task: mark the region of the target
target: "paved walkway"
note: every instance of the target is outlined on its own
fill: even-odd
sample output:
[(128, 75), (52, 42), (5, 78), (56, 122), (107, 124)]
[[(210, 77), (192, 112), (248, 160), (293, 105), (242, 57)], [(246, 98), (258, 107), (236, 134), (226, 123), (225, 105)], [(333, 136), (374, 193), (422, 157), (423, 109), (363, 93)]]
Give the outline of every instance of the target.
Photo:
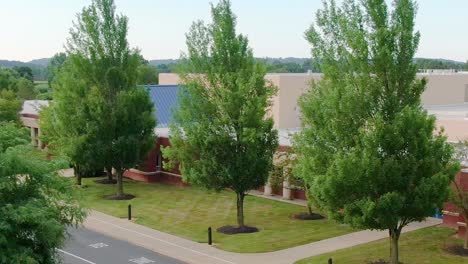
[[(126, 220), (113, 217), (93, 210), (83, 225), (87, 228), (118, 239), (127, 241), (134, 244), (164, 255), (175, 258), (188, 263), (198, 264), (291, 264), (298, 260), (309, 257), (378, 240), (387, 237), (388, 233), (384, 231), (361, 231), (308, 244), (278, 251), (267, 253), (241, 254), (237, 253), (227, 252), (205, 244), (188, 240), (136, 224)], [(405, 228), (403, 232), (413, 231), (422, 228), (440, 224), (441, 220), (433, 218), (429, 218), (426, 222), (418, 223), (414, 223)]]
[(248, 194), (254, 196), (263, 198), (277, 201), (282, 202), (298, 205), (302, 206), (306, 206), (307, 205), (305, 200), (297, 199), (293, 199), (289, 200), (287, 199), (283, 199), (283, 197), (278, 195), (266, 195), (262, 192), (255, 190), (253, 190), (248, 193)]

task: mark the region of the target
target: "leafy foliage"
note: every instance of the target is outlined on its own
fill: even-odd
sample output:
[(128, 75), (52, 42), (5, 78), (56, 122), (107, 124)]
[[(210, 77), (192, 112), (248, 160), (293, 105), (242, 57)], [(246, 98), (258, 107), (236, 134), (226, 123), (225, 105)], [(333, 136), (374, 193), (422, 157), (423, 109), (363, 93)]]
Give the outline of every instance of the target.
[(65, 62), (67, 58), (67, 57), (66, 53), (61, 52), (56, 54), (49, 60), (47, 67), (47, 79), (49, 86), (50, 88), (56, 76)]
[(138, 71), (137, 84), (142, 85), (158, 84), (158, 72), (156, 67), (151, 65), (147, 65), (143, 64), (138, 67)]
[(18, 67), (13, 67), (13, 70), (17, 72), (20, 78), (24, 78), (32, 83), (33, 81), (33, 71), (30, 67), (26, 66), (20, 66)]
[(56, 160), (52, 161), (47, 160), (45, 153), (39, 151), (28, 145), (27, 134), (22, 128), (18, 128), (13, 124), (0, 124), (0, 212), (1, 216), (0, 221), (0, 263), (57, 263), (61, 260), (57, 259), (56, 248), (61, 246), (65, 238), (65, 229), (67, 225), (78, 224), (84, 219), (85, 213), (78, 204), (75, 195), (75, 191), (67, 180), (56, 175), (56, 171), (63, 167), (63, 163)]
[(66, 63), (56, 77), (53, 83), (54, 87), (54, 101), (50, 103), (49, 107), (45, 108), (41, 111), (39, 120), (42, 133), (42, 140), (48, 143), (49, 151), (57, 155), (67, 157), (69, 162), (74, 166), (77, 176), (77, 183), (81, 185), (81, 176), (88, 172), (100, 167), (104, 167), (99, 148), (96, 128), (99, 124), (93, 118), (89, 105), (89, 101), (94, 99), (95, 93), (92, 88), (82, 77), (75, 67), (70, 63)]
[(9, 147), (13, 147), (19, 145), (27, 145), (30, 141), (29, 131), (25, 128), (20, 128), (18, 124), (11, 122), (4, 122), (0, 124), (0, 152), (5, 152)]
[[(277, 146), (277, 132), (273, 128), (273, 120), (266, 117), (266, 111), (270, 104), (270, 99), (276, 90), (273, 86), (265, 81), (265, 67), (255, 61), (246, 37), (235, 33), (236, 20), (228, 1), (222, 1), (211, 8), (213, 23), (208, 25), (198, 22), (193, 24), (187, 38), (188, 53), (181, 74), (183, 82), (182, 91), (179, 95), (179, 107), (174, 115), (174, 122), (171, 126), (171, 147), (164, 152), (174, 165), (174, 161), (179, 161), (184, 179), (189, 182), (217, 190), (231, 188), (237, 193), (238, 219), (238, 226), (244, 226), (243, 215), (243, 202), (246, 192), (264, 185), (272, 164), (272, 156)], [(202, 73), (197, 76), (190, 73)]]
[(312, 45), (314, 58), (322, 62), (323, 80), (313, 85), (312, 89), (300, 99), (304, 129), (296, 139), (296, 147), (299, 157), (299, 171), (310, 186), (320, 206), (327, 210), (332, 218), (338, 219), (357, 227), (383, 230), (388, 228), (391, 238), (391, 263), (398, 263), (398, 241), (402, 228), (413, 221), (421, 221), (435, 212), (448, 197), (450, 181), (457, 170), (457, 166), (452, 160), (452, 149), (441, 132), (434, 135), (435, 118), (428, 116), (421, 106), (420, 98), (427, 81), (416, 79), (416, 69), (413, 58), (419, 42), (419, 33), (414, 32), (415, 3), (410, 0), (394, 1), (391, 12), (384, 0), (346, 1), (340, 9), (333, 0), (324, 2), (324, 8), (317, 13), (317, 23), (307, 31), (307, 38)]
[(22, 77), (23, 78), (18, 79), (16, 84), (17, 94), (18, 98), (22, 99), (27, 100), (35, 99), (36, 95), (36, 91), (35, 91), (33, 82), (27, 79)]
[[(71, 31), (67, 47), (67, 60), (60, 70), (54, 86), (54, 103), (51, 109), (45, 112), (44, 131), (48, 140), (67, 155), (78, 170), (103, 167), (110, 172), (113, 167), (116, 171), (118, 184), (117, 196), (123, 197), (123, 172), (139, 163), (145, 156), (153, 143), (155, 122), (153, 115), (153, 105), (146, 90), (137, 87), (138, 68), (143, 59), (137, 50), (130, 49), (127, 39), (128, 25), (127, 17), (116, 14), (114, 0), (95, 0), (78, 15), (78, 19)], [(111, 181), (112, 174), (108, 174)]]
[(7, 90), (0, 90), (0, 122), (2, 122), (19, 121), (19, 117), (18, 114), (20, 111), (22, 107), (22, 105), (21, 101), (16, 98), (16, 96), (13, 91)]

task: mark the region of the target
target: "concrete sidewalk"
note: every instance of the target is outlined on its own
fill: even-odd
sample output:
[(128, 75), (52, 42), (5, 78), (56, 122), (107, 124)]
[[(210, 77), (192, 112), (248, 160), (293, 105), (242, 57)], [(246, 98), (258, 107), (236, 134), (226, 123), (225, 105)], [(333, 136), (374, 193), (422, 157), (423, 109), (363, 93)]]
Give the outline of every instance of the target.
[[(118, 239), (127, 241), (134, 244), (164, 255), (175, 258), (188, 263), (199, 264), (267, 264), (291, 264), (298, 260), (312, 256), (318, 255), (353, 246), (366, 243), (388, 237), (388, 233), (384, 231), (361, 231), (308, 244), (278, 251), (266, 253), (243, 254), (237, 253), (227, 252), (205, 244), (192, 241), (158, 231), (132, 222), (107, 215), (93, 210), (83, 225), (87, 228)], [(418, 223), (414, 223), (405, 228), (403, 232), (411, 231), (440, 224), (441, 220), (433, 218), (429, 218), (426, 222)]]
[(278, 195), (266, 195), (262, 192), (255, 190), (253, 190), (248, 193), (248, 194), (254, 196), (266, 199), (282, 202), (296, 205), (303, 206), (307, 206), (307, 201), (299, 199), (283, 199), (283, 197)]

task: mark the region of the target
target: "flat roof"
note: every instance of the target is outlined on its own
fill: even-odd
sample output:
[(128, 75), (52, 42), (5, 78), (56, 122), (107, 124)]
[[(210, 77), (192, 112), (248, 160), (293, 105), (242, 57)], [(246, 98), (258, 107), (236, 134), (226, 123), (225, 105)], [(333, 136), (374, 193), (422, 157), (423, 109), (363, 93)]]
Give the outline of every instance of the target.
[(23, 104), (22, 109), (20, 113), (21, 114), (39, 115), (40, 109), (49, 105), (49, 101), (45, 100), (27, 100), (23, 102)]

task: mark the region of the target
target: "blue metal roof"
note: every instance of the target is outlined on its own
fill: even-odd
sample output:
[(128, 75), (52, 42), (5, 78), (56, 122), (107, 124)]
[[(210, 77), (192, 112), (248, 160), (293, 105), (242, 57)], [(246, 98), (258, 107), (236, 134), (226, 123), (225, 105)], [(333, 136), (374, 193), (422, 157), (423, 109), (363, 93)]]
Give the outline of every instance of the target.
[(155, 112), (155, 116), (157, 120), (157, 127), (168, 127), (169, 123), (171, 119), (173, 108), (177, 107), (177, 96), (179, 88), (177, 85), (146, 85), (144, 86), (149, 92), (150, 97), (154, 104)]

